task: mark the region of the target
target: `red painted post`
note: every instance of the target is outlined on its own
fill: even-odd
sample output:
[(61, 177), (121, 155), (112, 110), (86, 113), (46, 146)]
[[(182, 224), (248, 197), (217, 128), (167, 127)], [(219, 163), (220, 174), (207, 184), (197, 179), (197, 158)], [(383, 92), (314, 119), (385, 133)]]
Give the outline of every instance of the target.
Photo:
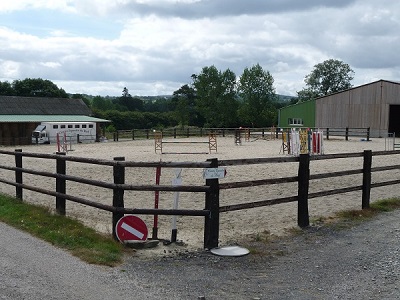
[[(153, 229), (152, 234), (152, 239), (158, 239), (158, 215), (154, 215)], [(156, 169), (156, 176), (155, 181), (156, 179), (156, 185), (159, 185), (160, 183), (161, 170), (161, 166), (157, 166)], [(159, 191), (155, 191), (155, 199), (154, 208), (157, 209), (158, 209), (159, 201)]]

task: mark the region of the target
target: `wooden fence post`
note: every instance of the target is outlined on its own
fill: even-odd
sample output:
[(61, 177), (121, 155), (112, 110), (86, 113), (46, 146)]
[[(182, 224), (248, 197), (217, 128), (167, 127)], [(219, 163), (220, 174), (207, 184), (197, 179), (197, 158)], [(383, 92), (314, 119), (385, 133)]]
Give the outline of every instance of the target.
[[(61, 197), (56, 196), (56, 209), (57, 213), (61, 215), (65, 215), (66, 213), (66, 199)], [(66, 161), (60, 158), (56, 158), (56, 173), (60, 175), (65, 175), (66, 173)], [(56, 192), (59, 193), (65, 194), (66, 192), (66, 180), (61, 178), (56, 177)], [(56, 152), (57, 155), (66, 155), (66, 153), (64, 152)]]
[[(210, 211), (210, 216), (205, 216), (204, 237), (204, 249), (210, 249), (218, 247), (219, 233), (219, 182), (218, 178), (215, 179), (206, 179), (206, 185), (210, 187), (210, 191), (206, 192), (205, 201), (205, 209)], [(208, 159), (211, 163), (210, 168), (218, 168), (218, 159), (214, 159)]]
[(350, 128), (346, 127), (345, 132), (345, 140), (348, 141), (349, 135), (349, 129)]
[(362, 209), (364, 209), (369, 208), (370, 204), (370, 200), (371, 180), (371, 175), (372, 155), (372, 151), (370, 150), (364, 150), (363, 159), (363, 174), (362, 195)]
[(178, 129), (174, 128), (173, 135), (173, 136), (175, 140), (177, 136), (177, 130)]
[(370, 127), (368, 127), (367, 130), (367, 141), (370, 141)]
[(310, 158), (309, 154), (300, 154), (299, 158), (298, 181), (298, 226), (302, 228), (309, 226), (308, 198), (309, 183), (310, 171), (309, 166), (310, 162)]
[[(124, 184), (125, 182), (125, 167), (123, 166), (117, 165), (113, 167), (113, 170), (114, 184)], [(113, 207), (124, 207), (124, 190), (120, 188), (114, 188), (113, 191)], [(116, 233), (116, 225), (119, 219), (123, 217), (124, 215), (123, 213), (117, 212), (113, 212), (112, 221), (112, 233), (114, 240), (118, 240)], [(114, 160), (117, 161), (124, 161), (126, 157), (115, 157)]]
[(327, 128), (326, 131), (326, 139), (329, 140), (329, 128)]
[(135, 140), (135, 133), (133, 128), (132, 131), (132, 140)]
[[(15, 149), (15, 162), (16, 168), (22, 168), (22, 154), (21, 156), (22, 149)], [(22, 184), (23, 182), (22, 171), (15, 171), (15, 179), (16, 183)], [(23, 188), (19, 186), (16, 186), (16, 198), (22, 200), (23, 198)]]

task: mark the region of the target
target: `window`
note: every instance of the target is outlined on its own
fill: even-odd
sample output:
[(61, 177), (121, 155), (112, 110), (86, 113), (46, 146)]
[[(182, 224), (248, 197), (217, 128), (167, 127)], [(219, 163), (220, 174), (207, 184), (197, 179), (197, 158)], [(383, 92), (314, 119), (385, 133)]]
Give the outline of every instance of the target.
[(77, 124), (76, 123), (75, 128), (80, 128), (80, 126), (81, 125)]
[(60, 128), (65, 128), (65, 125), (61, 125)]
[(58, 125), (53, 125), (53, 129), (58, 129)]
[(302, 126), (303, 124), (303, 120), (300, 118), (289, 118), (288, 120), (288, 124), (291, 125)]
[(68, 128), (73, 128), (73, 125), (68, 125)]
[(82, 124), (82, 128), (86, 128), (88, 126), (86, 124)]
[(93, 125), (91, 124), (87, 126), (89, 126), (89, 128), (93, 128)]

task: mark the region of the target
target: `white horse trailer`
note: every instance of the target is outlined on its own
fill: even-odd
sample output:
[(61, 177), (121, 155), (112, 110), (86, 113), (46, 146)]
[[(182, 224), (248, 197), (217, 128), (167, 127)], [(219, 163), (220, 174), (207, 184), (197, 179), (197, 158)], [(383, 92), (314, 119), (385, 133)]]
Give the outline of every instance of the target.
[(57, 136), (58, 134), (60, 139), (66, 137), (68, 143), (76, 143), (80, 142), (85, 143), (91, 143), (96, 141), (96, 122), (42, 122), (32, 133), (32, 144), (42, 144), (57, 143)]

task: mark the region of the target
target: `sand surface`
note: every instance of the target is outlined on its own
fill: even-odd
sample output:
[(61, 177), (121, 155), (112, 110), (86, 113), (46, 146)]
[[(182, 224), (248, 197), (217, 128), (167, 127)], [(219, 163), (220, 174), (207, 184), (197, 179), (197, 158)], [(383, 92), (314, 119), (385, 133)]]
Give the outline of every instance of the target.
[[(141, 140), (72, 145), (72, 151), (68, 152), (67, 156), (86, 157), (112, 160), (115, 157), (124, 156), (126, 161), (189, 161), (202, 162), (209, 158), (228, 159), (238, 159), (286, 156), (290, 154), (282, 153), (281, 140), (253, 139), (247, 142), (243, 140), (241, 145), (235, 145), (233, 137), (218, 137), (218, 152), (210, 154), (156, 154), (154, 140)], [(289, 203), (224, 213), (221, 214), (220, 227), (220, 246), (235, 243), (245, 236), (260, 234), (267, 232), (274, 235), (284, 235), (288, 230), (297, 226), (297, 203)], [(220, 197), (221, 206), (297, 195), (297, 182), (284, 184), (260, 186), (248, 188), (221, 190)], [(256, 165), (227, 167), (227, 176), (220, 183), (283, 177), (297, 176), (298, 163), (270, 163)], [(309, 199), (310, 221), (332, 215), (335, 211), (361, 208), (361, 191)], [(101, 232), (112, 233), (111, 213), (71, 202), (67, 202), (67, 215), (78, 219)], [(383, 139), (373, 139), (367, 142), (359, 138), (351, 138), (346, 142), (343, 137), (336, 137), (324, 141), (324, 154), (350, 152), (360, 152), (364, 150), (381, 151), (388, 147)], [(203, 245), (204, 217), (178, 216), (177, 221), (177, 238), (186, 244), (186, 249), (200, 249)], [(113, 182), (113, 167), (95, 165), (83, 163), (67, 162), (67, 174), (107, 182)], [(362, 169), (362, 158), (352, 158), (318, 161), (312, 161), (310, 167), (311, 174), (357, 169)], [(112, 191), (105, 189), (67, 181), (67, 193), (110, 205), (112, 204)], [(314, 192), (362, 184), (362, 174), (310, 181), (310, 192)], [(155, 184), (155, 168), (126, 168), (126, 183), (134, 185)], [(154, 208), (154, 192), (145, 192), (125, 191), (125, 208)], [(204, 193), (190, 193), (180, 192), (179, 197), (179, 209), (204, 209)], [(208, 152), (208, 144), (163, 144), (163, 152)], [(55, 172), (55, 161), (23, 157), (23, 168)], [(371, 189), (371, 201), (393, 197), (400, 197), (399, 184)], [(24, 200), (46, 206), (55, 210), (55, 197), (24, 190)], [(205, 185), (201, 169), (182, 169), (182, 185)], [(55, 179), (24, 174), (24, 183), (48, 189), (55, 190)], [(171, 239), (172, 216), (160, 216), (158, 220), (158, 239)], [(56, 145), (34, 145), (17, 147), (1, 147), (1, 149), (12, 151), (17, 148), (22, 148), (24, 152), (56, 153)], [(400, 165), (400, 155), (374, 156), (372, 167), (394, 165)], [(400, 170), (372, 173), (372, 181), (376, 182), (400, 179)], [(176, 195), (172, 192), (160, 192), (159, 208), (172, 209)], [(160, 184), (171, 185), (175, 175), (175, 168), (162, 168)], [(14, 166), (14, 157), (7, 155), (0, 155), (0, 165)], [(154, 225), (154, 216), (140, 216), (146, 222), (151, 239)], [(0, 192), (15, 196), (15, 188), (4, 184), (0, 184)], [(14, 178), (13, 172), (0, 169), (0, 176)], [(208, 138), (185, 138), (174, 141), (206, 141)], [(151, 251), (164, 251), (162, 245)]]

